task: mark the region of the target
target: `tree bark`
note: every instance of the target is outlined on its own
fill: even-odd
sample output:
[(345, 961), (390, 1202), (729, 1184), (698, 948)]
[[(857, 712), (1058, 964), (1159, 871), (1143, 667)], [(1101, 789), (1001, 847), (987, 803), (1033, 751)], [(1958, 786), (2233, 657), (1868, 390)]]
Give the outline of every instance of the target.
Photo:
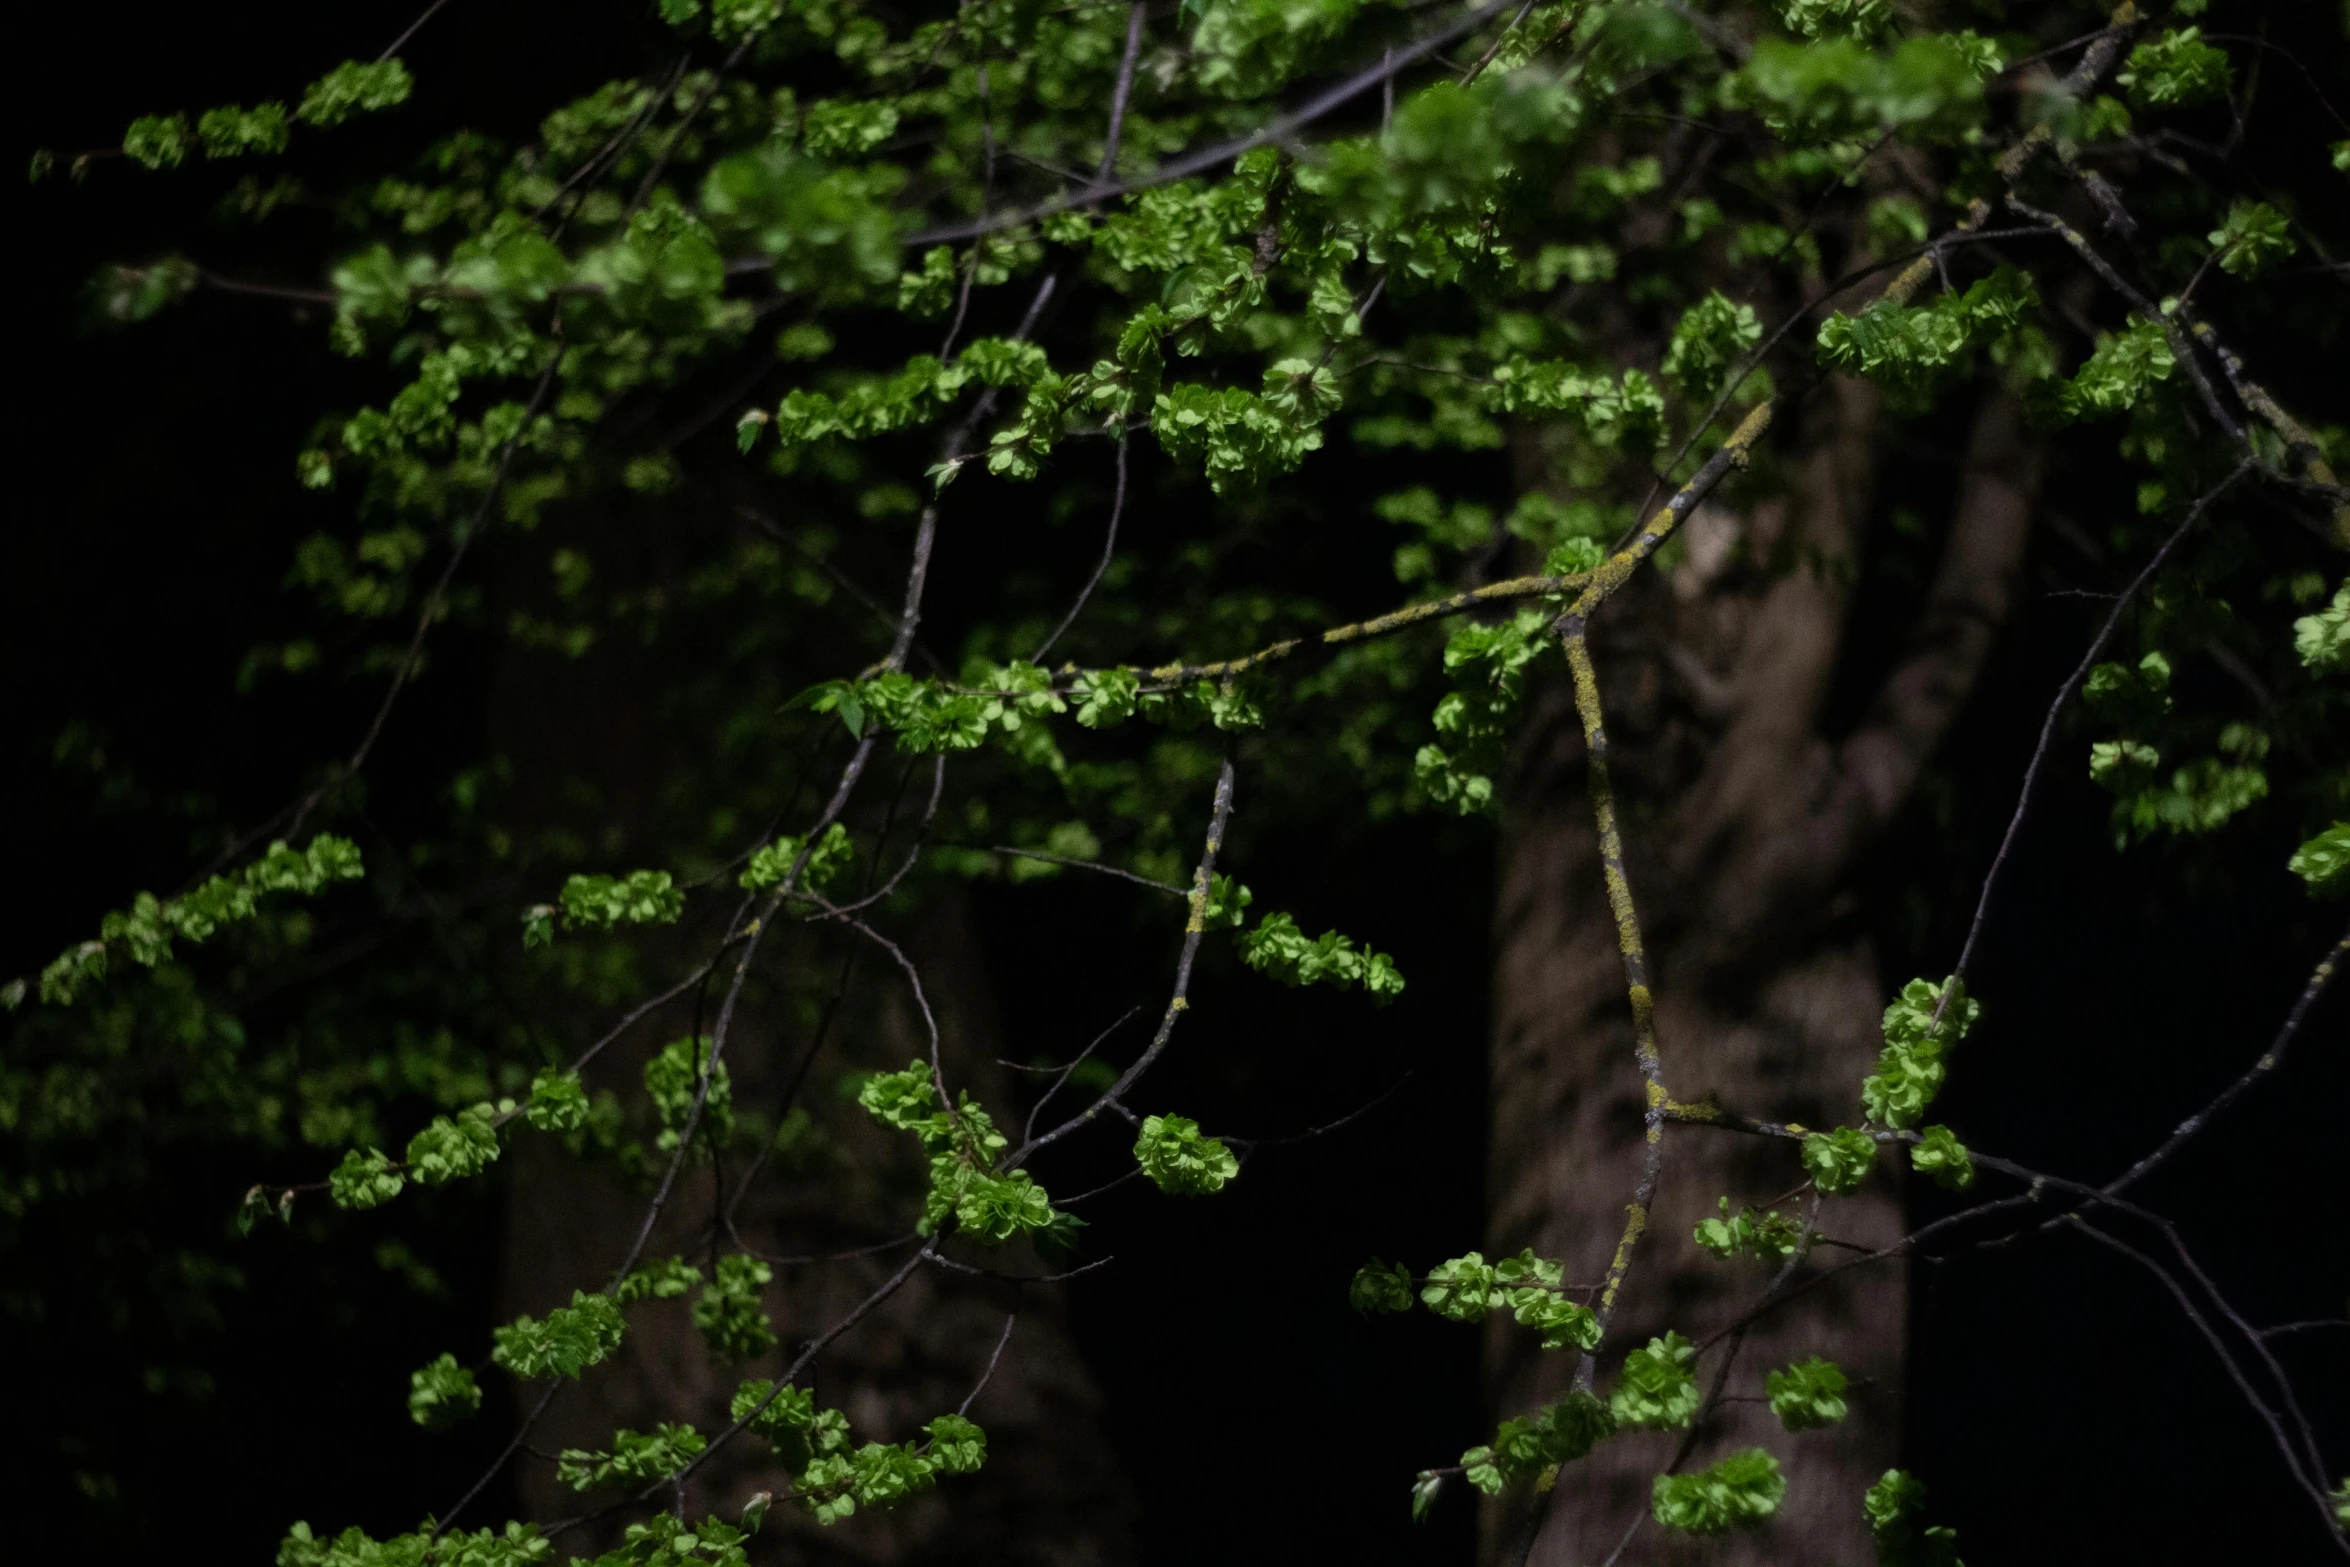
[[(1971, 690), (2020, 570), (2039, 462), (2004, 391), (1985, 392), (1973, 420), (1942, 561), (1904, 648), (1859, 727), (1841, 737), (1821, 733), (1821, 713), (1845, 652), (1845, 623), (1876, 474), (1878, 399), (1866, 385), (1837, 380), (1815, 392), (1786, 463), (1785, 491), (1741, 516), (1711, 505), (1692, 518), (1681, 564), (1622, 596), (1592, 629), (1633, 891), (1646, 929), (1664, 1079), (1676, 1098), (1825, 1127), (1858, 1120), (1858, 1081), (1873, 1065), (1885, 987), (1853, 885), (1854, 865), (1898, 809)], [(1618, 1243), (1640, 1167), (1645, 1099), (1569, 693), (1538, 692), (1505, 793), (1496, 935), (1489, 1250), (1564, 1257), (1570, 1284), (1599, 1281)], [(1900, 1430), (1907, 1283), (1897, 1264), (1856, 1270), (1757, 1323), (1736, 1347), (1724, 1392), (1754, 1398), (1767, 1370), (1818, 1353), (1852, 1377), (1851, 1416), (1832, 1429), (1789, 1437), (1761, 1403), (1726, 1403), (1699, 1431), (1689, 1467), (1759, 1444), (1781, 1457), (1790, 1485), (1780, 1516), (1759, 1532), (1706, 1542), (1647, 1523), (1626, 1560), (1723, 1563), (1869, 1559), (1860, 1494), (1895, 1459)], [(1603, 1352), (1603, 1391), (1624, 1351), (1671, 1327), (1699, 1340), (1734, 1318), (1770, 1281), (1758, 1263), (1718, 1262), (1691, 1243), (1691, 1229), (1723, 1196), (1800, 1215), (1802, 1171), (1788, 1146), (1677, 1124), (1666, 1129), (1664, 1175)], [(1651, 1483), (1678, 1451), (1681, 1433), (1630, 1433), (1562, 1471), (1527, 1558), (1539, 1567), (1603, 1562), (1648, 1510)], [(1496, 1318), (1487, 1337), (1489, 1382), (1500, 1416), (1522, 1415), (1565, 1392), (1575, 1356), (1540, 1352), (1532, 1335)], [(1901, 1180), (1888, 1159), (1860, 1193), (1825, 1203), (1818, 1227), (1835, 1240), (1878, 1247), (1902, 1232)], [(1505, 1559), (1524, 1545), (1531, 1496), (1507, 1493), (1486, 1506), (1486, 1558)], [(1727, 1342), (1706, 1357), (1698, 1383), (1710, 1390)]]

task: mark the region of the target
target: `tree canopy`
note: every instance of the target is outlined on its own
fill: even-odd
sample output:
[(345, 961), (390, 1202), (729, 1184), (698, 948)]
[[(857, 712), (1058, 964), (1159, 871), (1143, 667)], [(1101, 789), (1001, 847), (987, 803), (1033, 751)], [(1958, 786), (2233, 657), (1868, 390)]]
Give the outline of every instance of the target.
[[(1464, 858), (1507, 802), (1531, 692), (1568, 692), (1621, 964), (1648, 1151), (1601, 1278), (1541, 1254), (1371, 1257), (1327, 1288), (1362, 1312), (1510, 1324), (1574, 1366), (1567, 1392), (1398, 1477), (1397, 1526), (1482, 1494), (1524, 1501), (1519, 1560), (1594, 1449), (1665, 1431), (1648, 1510), (1620, 1527), (1716, 1536), (1768, 1526), (1790, 1487), (1779, 1454), (1700, 1441), (1724, 1399), (1768, 1402), (1786, 1450), (1847, 1416), (1836, 1353), (1732, 1371), (1748, 1327), (1840, 1270), (2050, 1231), (2144, 1269), (2229, 1371), (2301, 1503), (2294, 1539), (2345, 1546), (2350, 1466), (2303, 1373), (2137, 1188), (2293, 1065), (2350, 935), (2300, 953), (2294, 991), (2241, 997), (2258, 1038), (2171, 1135), (2103, 1173), (1980, 1146), (1935, 1101), (2019, 999), (1969, 985), (2049, 774), (2085, 774), (2110, 796), (2110, 844), (2186, 884), (2261, 832), (2298, 843), (2260, 895), (2316, 907), (2350, 890), (2350, 447), (2335, 382), (2278, 350), (2342, 351), (2350, 126), (2339, 114), (2343, 26), (2255, 5), (1516, 2), (662, 0), (634, 24), (635, 72), (487, 131), (439, 118), (416, 51), (489, 8), (440, 0), (382, 51), (230, 100), (196, 80), (100, 148), (36, 153), (36, 183), (196, 185), (218, 222), (142, 236), (84, 300), (108, 330), (160, 331), (189, 311), (292, 317), (332, 368), (283, 469), (308, 496), (285, 608), (248, 636), (237, 686), (290, 714), (305, 758), (273, 813), (188, 807), (196, 856), (85, 895), (108, 912), (11, 959), (0, 1102), (15, 1243), (126, 1201), (193, 1149), (237, 1228), (123, 1289), (163, 1314), (213, 1309), (241, 1247), (361, 1236), (394, 1273), (463, 1192), (526, 1157), (617, 1184), (642, 1215), (609, 1270), (357, 1397), (401, 1407), (424, 1432), (497, 1430), (462, 1494), (397, 1498), (422, 1524), (386, 1539), (322, 1515), (284, 1521), (281, 1567), (554, 1562), (606, 1529), (612, 1563), (746, 1562), (764, 1528), (816, 1526), (985, 1483), (987, 1345), (952, 1400), (903, 1429), (860, 1429), (811, 1369), (926, 1271), (1055, 1280), (1166, 1239), (1153, 1220), (1088, 1223), (1093, 1188), (1131, 1180), (1209, 1207), (1265, 1152), (1365, 1121), (1388, 1148), (1415, 1137), (1412, 1096), (1348, 1068), (1347, 1045), (1424, 976), (1394, 937), (1415, 871), (1371, 862), (1343, 904), (1298, 872), (1299, 840), (1374, 850), (1387, 823)], [(2091, 474), (2101, 505), (2063, 518), (2094, 586), (2060, 685), (2003, 694), (2039, 727), (1944, 951), (1884, 997), (1881, 1055), (1828, 1126), (1708, 1095), (1707, 1042), (1655, 1026), (1633, 785), (1611, 772), (1608, 617), (1629, 628), (1702, 548), (1699, 525), (1802, 483), (1784, 437), (1843, 384), (1943, 446), (1984, 388), (2011, 399), (2046, 465)], [(1119, 912), (1113, 989), (1149, 999), (1072, 1039), (1022, 1040), (1010, 1098), (962, 1063), (923, 920), (971, 888), (1029, 885)], [(732, 1392), (703, 1414), (550, 1454), (576, 1514), (510, 1522), (489, 1508), (559, 1390), (595, 1376), (658, 1301), (681, 1302)], [(770, 1315), (785, 1258), (736, 1227), (744, 1193), (775, 1181), (884, 1193), (900, 1233), (854, 1301), (797, 1342)], [(1280, 988), (1316, 991), (1301, 1058), (1327, 1113), (1312, 1127), (1227, 1126), (1170, 1090), (1170, 1058), (1231, 1048), (1217, 1017)], [(1742, 1313), (1625, 1343), (1618, 1294), (1659, 1248), (1695, 1248), (1752, 1278)], [(471, 661), (499, 670), (511, 735), (436, 778), (385, 777), (433, 691)], [(1678, 1146), (1731, 1136), (1783, 1144), (1781, 1182), (1722, 1196), (1692, 1236), (1648, 1227)], [(1844, 1500), (1889, 1564), (1957, 1561), (1924, 1483), (1899, 1469)], [(1835, 1249), (1838, 1199), (1908, 1175), (1952, 1196), (1891, 1247)], [(1045, 940), (1014, 941), (988, 982), (1006, 996), (1109, 984)], [(747, 1447), (789, 1484), (771, 1495), (688, 1493)], [(789, 1070), (745, 1076), (739, 1039), (764, 1029), (789, 1044)], [(606, 697), (583, 752), (543, 709)], [(1273, 1312), (1237, 1281), (1190, 1309)], [(1751, 544), (1757, 573), (1840, 570)], [(1919, 590), (1872, 576), (1865, 595), (1900, 609)], [(296, 1265), (275, 1288), (351, 1289)], [(88, 732), (58, 752), (107, 767)]]

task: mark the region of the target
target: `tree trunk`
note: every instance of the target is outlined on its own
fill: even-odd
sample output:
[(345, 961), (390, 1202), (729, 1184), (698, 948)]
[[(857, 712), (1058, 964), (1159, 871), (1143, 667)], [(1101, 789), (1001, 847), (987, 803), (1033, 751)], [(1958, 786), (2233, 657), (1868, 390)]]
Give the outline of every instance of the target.
[[(1834, 381), (1814, 393), (1786, 463), (1784, 492), (1742, 516), (1708, 505), (1689, 521), (1682, 562), (1624, 594), (1592, 629), (1631, 883), (1646, 933), (1664, 1079), (1675, 1098), (1821, 1127), (1858, 1120), (1857, 1084), (1874, 1063), (1885, 986), (1852, 884), (1856, 860), (1898, 808), (1972, 687), (2019, 572), (2038, 475), (2010, 396), (1986, 392), (1973, 421), (1941, 564), (1905, 646), (1859, 727), (1838, 738), (1821, 733), (1821, 712), (1844, 650), (1846, 612), (1875, 477), (1878, 399), (1864, 384)], [(1622, 1234), (1642, 1159), (1644, 1092), (1585, 784), (1581, 732), (1566, 690), (1539, 692), (1505, 796), (1498, 911), (1489, 1248), (1564, 1257), (1570, 1284), (1599, 1281)], [(1648, 1530), (1626, 1560), (1725, 1563), (1870, 1559), (1859, 1496), (1895, 1458), (1900, 1430), (1907, 1283), (1897, 1263), (1852, 1271), (1706, 1355), (1699, 1379), (1708, 1391), (1733, 1346), (1727, 1395), (1759, 1396), (1765, 1371), (1818, 1353), (1852, 1377), (1851, 1414), (1839, 1427), (1789, 1437), (1761, 1403), (1726, 1403), (1699, 1431), (1686, 1468), (1759, 1444), (1781, 1457), (1790, 1485), (1780, 1516), (1758, 1533), (1711, 1541)], [(1788, 1144), (1676, 1124), (1666, 1128), (1664, 1175), (1604, 1349), (1603, 1391), (1624, 1351), (1671, 1327), (1698, 1341), (1733, 1320), (1770, 1282), (1756, 1262), (1718, 1262), (1691, 1243), (1691, 1229), (1722, 1197), (1801, 1215), (1801, 1170)], [(1628, 1433), (1563, 1471), (1527, 1558), (1539, 1567), (1600, 1563), (1647, 1512), (1651, 1483), (1677, 1453), (1682, 1433)], [(1521, 1415), (1565, 1392), (1576, 1369), (1572, 1353), (1543, 1354), (1530, 1333), (1496, 1318), (1488, 1340), (1488, 1380), (1501, 1416)], [(1902, 1232), (1900, 1180), (1888, 1158), (1860, 1193), (1825, 1203), (1818, 1227), (1835, 1240), (1876, 1247)], [(1522, 1547), (1531, 1496), (1510, 1493), (1487, 1505), (1487, 1559)]]

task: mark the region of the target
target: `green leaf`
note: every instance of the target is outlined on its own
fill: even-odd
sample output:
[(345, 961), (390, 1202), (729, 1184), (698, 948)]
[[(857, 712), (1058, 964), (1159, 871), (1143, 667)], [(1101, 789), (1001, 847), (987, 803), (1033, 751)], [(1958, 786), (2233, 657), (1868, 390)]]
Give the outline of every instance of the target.
[(2182, 108), (2225, 95), (2232, 86), (2232, 66), (2224, 51), (2201, 41), (2200, 28), (2170, 29), (2133, 49), (2116, 81), (2128, 91), (2131, 102), (2142, 108)]
[(2302, 664), (2314, 672), (2350, 673), (2350, 578), (2337, 589), (2328, 607), (2311, 615), (2297, 619), (2294, 624), (2295, 649)]
[(1846, 1376), (1837, 1365), (1816, 1356), (1767, 1374), (1766, 1389), (1771, 1409), (1789, 1432), (1819, 1428), (1842, 1421), (1849, 1410), (1844, 1395), (1848, 1385)]
[(1348, 1293), (1349, 1303), (1359, 1312), (1366, 1314), (1408, 1312), (1413, 1304), (1414, 1294), (1412, 1275), (1402, 1265), (1374, 1259), (1359, 1268), (1350, 1283)]
[(673, 1256), (642, 1264), (634, 1269), (611, 1289), (611, 1299), (623, 1305), (650, 1298), (677, 1298), (702, 1282), (701, 1270)]
[(404, 1156), (410, 1177), (425, 1186), (439, 1185), (478, 1174), (497, 1159), (500, 1149), (493, 1120), (497, 1111), (485, 1102), (453, 1117), (437, 1116), (411, 1139)]
[[(854, 845), (845, 825), (833, 822), (809, 854), (798, 885), (816, 893), (824, 893), (853, 859)], [(781, 884), (803, 850), (805, 839), (786, 835), (754, 851), (738, 882), (746, 890), (761, 891)]]
[(673, 924), (683, 912), (684, 896), (667, 871), (638, 870), (621, 877), (573, 874), (565, 881), (560, 900), (567, 925), (606, 930), (622, 924)]
[(1669, 1332), (1628, 1353), (1609, 1405), (1611, 1416), (1619, 1426), (1662, 1429), (1686, 1428), (1696, 1412), (1701, 1398), (1694, 1375), (1697, 1352), (1689, 1341), (1676, 1332)]
[(2289, 859), (2287, 869), (2302, 878), (2313, 895), (2323, 897), (2338, 896), (2350, 891), (2350, 822), (2337, 822), (2300, 846)]
[(2207, 235), (2208, 242), (2215, 247), (2217, 264), (2233, 276), (2252, 278), (2276, 262), (2290, 257), (2298, 248), (2285, 215), (2269, 205), (2255, 201), (2237, 201), (2231, 207), (2221, 226)]
[(642, 1073), (645, 1086), (663, 1128), (656, 1145), (664, 1152), (676, 1151), (698, 1092), (703, 1098), (700, 1122), (696, 1134), (706, 1149), (722, 1144), (733, 1128), (730, 1075), (723, 1060), (712, 1064), (706, 1093), (702, 1089), (702, 1076), (710, 1045), (708, 1038), (686, 1038), (672, 1041), (646, 1063)]
[(1495, 1269), (1476, 1251), (1441, 1263), (1429, 1271), (1419, 1297), (1437, 1315), (1456, 1322), (1475, 1322), (1481, 1320), (1494, 1304)]
[(1829, 1134), (1807, 1134), (1801, 1145), (1801, 1162), (1822, 1195), (1840, 1195), (1855, 1190), (1865, 1179), (1874, 1162), (1875, 1144), (1863, 1131), (1853, 1128), (1839, 1128)]
[(1730, 367), (1761, 340), (1761, 325), (1752, 305), (1733, 302), (1716, 290), (1684, 314), (1675, 327), (1661, 368), (1664, 375), (1679, 380), (1686, 396), (1700, 403), (1711, 400), (1725, 380)]
[(197, 132), (208, 158), (216, 159), (253, 154), (279, 154), (287, 148), (289, 137), (287, 110), (281, 102), (265, 102), (248, 109), (236, 106), (224, 106), (204, 112), (197, 121)]
[(1793, 1253), (1802, 1238), (1799, 1222), (1773, 1211), (1761, 1212), (1746, 1206), (1733, 1218), (1729, 1212), (1729, 1199), (1725, 1196), (1718, 1200), (1719, 1216), (1701, 1220), (1693, 1230), (1696, 1243), (1725, 1262), (1742, 1253), (1775, 1267)]
[(1976, 1174), (1967, 1149), (1947, 1126), (1936, 1125), (1923, 1128), (1919, 1142), (1911, 1147), (1912, 1166), (1947, 1190), (1963, 1190), (1972, 1185)]
[(571, 1305), (557, 1308), (540, 1320), (524, 1316), (493, 1331), (493, 1362), (526, 1381), (556, 1375), (575, 1378), (586, 1368), (602, 1361), (618, 1348), (626, 1329), (618, 1308), (607, 1296), (574, 1290)]
[(529, 1100), (524, 1113), (528, 1124), (538, 1130), (565, 1133), (578, 1131), (587, 1121), (590, 1107), (586, 1092), (577, 1072), (542, 1069), (533, 1082)]
[(1653, 1486), (1652, 1511), (1660, 1525), (1693, 1533), (1711, 1535), (1760, 1525), (1776, 1513), (1786, 1494), (1786, 1481), (1777, 1460), (1763, 1448), (1752, 1448), (1730, 1455), (1708, 1469), (1691, 1474), (1657, 1476)]
[(564, 1450), (558, 1464), (558, 1478), (574, 1489), (583, 1491), (619, 1483), (641, 1485), (659, 1481), (681, 1471), (707, 1448), (707, 1441), (691, 1425), (663, 1423), (651, 1431), (640, 1433), (624, 1429), (615, 1430), (609, 1451), (599, 1453), (572, 1449)]
[(945, 1414), (931, 1419), (924, 1428), (930, 1440), (928, 1458), (940, 1473), (965, 1474), (976, 1472), (985, 1464), (986, 1436), (980, 1427), (959, 1415)]
[(1888, 1007), (1882, 1021), (1886, 1043), (1874, 1074), (1862, 1082), (1862, 1100), (1870, 1119), (1896, 1129), (1913, 1126), (1940, 1091), (1946, 1076), (1945, 1053), (1962, 1040), (1982, 1012), (1979, 1004), (1965, 995), (1963, 984), (1954, 978), (1940, 986), (1924, 979), (1912, 979)]
[(123, 136), (123, 152), (127, 157), (149, 169), (176, 168), (184, 161), (189, 143), (189, 128), (184, 115), (144, 116), (131, 122)]
[(719, 1258), (712, 1278), (693, 1308), (693, 1319), (717, 1361), (727, 1364), (755, 1358), (774, 1346), (777, 1340), (762, 1305), (762, 1291), (773, 1279), (773, 1269), (764, 1261), (744, 1253)]
[(329, 1177), (330, 1195), (336, 1206), (347, 1209), (372, 1209), (396, 1197), (404, 1187), (405, 1179), (385, 1153), (372, 1148), (365, 1151), (350, 1149)]
[(1912, 1475), (1899, 1470), (1889, 1470), (1864, 1496), (1863, 1509), (1875, 1542), (1880, 1567), (1964, 1567), (1956, 1555), (1956, 1535), (1949, 1527), (1925, 1527), (1921, 1521), (1926, 1487)]
[(323, 129), (341, 124), (356, 113), (385, 111), (407, 101), (414, 82), (401, 60), (393, 59), (368, 63), (348, 60), (308, 86), (295, 113), (300, 120)]
[(1294, 987), (1326, 982), (1340, 989), (1351, 989), (1358, 983), (1382, 1005), (1403, 991), (1405, 981), (1389, 957), (1366, 948), (1358, 951), (1349, 938), (1335, 931), (1327, 931), (1318, 939), (1308, 940), (1288, 913), (1273, 912), (1262, 915), (1257, 928), (1241, 938), (1242, 957), (1251, 967)]
[(459, 1365), (452, 1354), (445, 1353), (412, 1374), (408, 1408), (412, 1422), (430, 1431), (445, 1430), (470, 1418), (480, 1408), (481, 1392), (471, 1371)]
[(1154, 1115), (1144, 1118), (1133, 1150), (1136, 1160), (1146, 1175), (1163, 1191), (1178, 1195), (1202, 1195), (1217, 1192), (1239, 1172), (1239, 1162), (1222, 1141), (1202, 1135), (1196, 1122), (1180, 1115)]

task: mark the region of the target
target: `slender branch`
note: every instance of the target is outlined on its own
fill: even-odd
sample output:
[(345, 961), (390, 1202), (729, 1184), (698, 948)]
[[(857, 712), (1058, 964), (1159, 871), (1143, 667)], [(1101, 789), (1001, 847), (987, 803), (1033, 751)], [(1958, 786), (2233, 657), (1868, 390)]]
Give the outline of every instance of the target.
[(1206, 927), (1206, 914), (1214, 868), (1231, 815), (1234, 790), (1234, 766), (1228, 755), (1219, 771), (1204, 850), (1194, 875), (1184, 941), (1179, 955), (1173, 992), (1151, 1044), (1087, 1110), (1045, 1133), (1031, 1137), (999, 1160), (999, 1168), (1014, 1168), (1039, 1149), (1094, 1121), (1103, 1107), (1116, 1104), (1164, 1052), (1183, 1013), (1189, 1008), (1188, 989), (1195, 959)]
[[(2250, 462), (2240, 462), (2220, 483), (2197, 499), (2180, 524), (2151, 557), (2114, 604), (2078, 666), (2060, 688), (2043, 721), (2033, 755), (2026, 768), (2015, 809), (1986, 876), (1953, 975), (1964, 977), (1977, 945), (1999, 880), (2017, 841), (2032, 802), (2034, 788), (2048, 754), (2060, 714), (2108, 646), (2127, 608), (2155, 575), (2209, 507), (2244, 474)], [(1946, 989), (1943, 1000), (1936, 1004), (1936, 1022), (1951, 992)]]

